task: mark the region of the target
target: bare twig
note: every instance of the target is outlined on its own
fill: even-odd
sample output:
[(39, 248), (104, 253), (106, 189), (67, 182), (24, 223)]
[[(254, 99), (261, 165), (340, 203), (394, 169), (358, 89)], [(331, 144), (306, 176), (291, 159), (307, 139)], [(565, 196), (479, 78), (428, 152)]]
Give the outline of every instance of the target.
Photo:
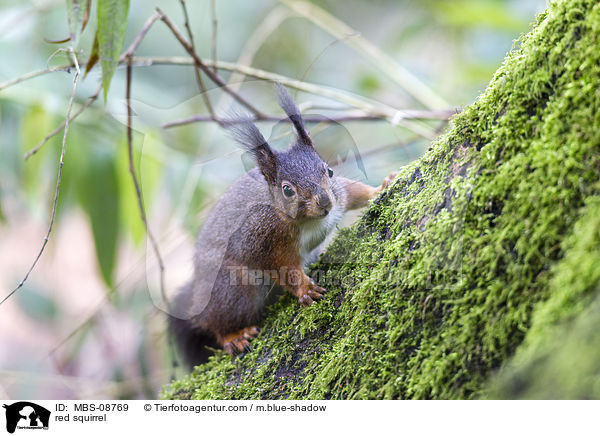
[[(213, 65), (217, 60), (217, 24), (218, 26), (216, 11), (216, 4), (215, 0), (210, 0), (210, 9), (212, 25), (211, 51), (212, 55)], [(216, 75), (217, 71), (216, 66), (213, 66), (213, 71)]]
[[(216, 120), (213, 108), (201, 75), (199, 62), (194, 61), (194, 67), (195, 77), (199, 88), (206, 107), (212, 119)], [(184, 25), (186, 29), (189, 39), (192, 50), (195, 52), (195, 46), (193, 34), (190, 26), (188, 13), (186, 5), (184, 0), (179, 0), (183, 11), (184, 17)]]
[[(319, 115), (303, 115), (302, 117), (304, 122), (311, 123), (322, 123), (320, 122), (331, 123), (353, 121), (380, 121), (385, 119), (380, 116), (362, 115), (353, 115), (345, 115), (328, 117)], [(260, 122), (277, 122), (286, 120), (289, 118), (281, 116), (268, 114), (264, 114), (261, 118), (254, 117), (226, 118), (220, 119), (221, 123), (225, 125), (239, 124), (247, 121)], [(198, 122), (204, 122), (213, 121), (209, 117), (198, 115), (189, 118), (171, 122), (162, 125), (163, 128), (170, 128)]]
[[(395, 121), (415, 119), (434, 119), (447, 120), (460, 111), (458, 109), (438, 110), (405, 110), (401, 111), (391, 108), (387, 111), (383, 111), (359, 98), (354, 97), (347, 93), (333, 88), (325, 88), (318, 85), (300, 81), (266, 71), (242, 65), (219, 61), (215, 63), (207, 61), (208, 66), (228, 71), (236, 72), (242, 75), (270, 81), (277, 81), (289, 87), (316, 95), (325, 96), (360, 109), (364, 114), (347, 114), (329, 117), (332, 122), (357, 121), (369, 121), (385, 119), (391, 121), (396, 114), (400, 114)], [(174, 65), (194, 65), (194, 59), (182, 57), (131, 57), (131, 66)], [(73, 66), (70, 64), (46, 69), (22, 76), (5, 83), (4, 87), (10, 86), (32, 78), (56, 71), (66, 71)], [(163, 124), (164, 129), (196, 122), (216, 121), (221, 123), (225, 120), (214, 117), (206, 117), (201, 115)], [(126, 56), (133, 53), (152, 23), (158, 19), (159, 15), (155, 14), (148, 21), (132, 45), (125, 51), (120, 60), (121, 64), (125, 63)], [(50, 139), (58, 134), (64, 128), (65, 120), (25, 155), (26, 160), (39, 151), (46, 143)], [(72, 121), (90, 106), (97, 98), (102, 88), (101, 84), (86, 103), (71, 116), (70, 121)], [(261, 114), (261, 118), (255, 116), (255, 121), (278, 121), (278, 116)], [(313, 119), (309, 116), (308, 121), (327, 121), (327, 119)], [(427, 133), (427, 137), (432, 136)]]
[[(241, 118), (220, 118), (214, 119), (208, 116), (198, 115), (183, 119), (162, 124), (162, 128), (171, 128), (198, 122), (209, 122), (214, 121), (218, 122), (222, 125), (243, 123), (249, 120), (255, 122), (275, 122), (288, 120), (286, 117), (268, 114), (264, 114), (259, 118), (255, 117)], [(306, 123), (338, 123), (356, 121), (385, 121), (387, 117), (380, 115), (356, 114), (349, 113), (337, 115), (327, 116), (306, 114), (301, 116)], [(407, 111), (403, 119), (447, 119), (456, 112), (444, 112), (440, 111), (430, 113), (426, 111)]]
[(145, 23), (131, 45), (125, 51), (120, 57), (119, 62), (122, 63), (127, 63), (127, 58), (132, 56), (135, 51), (144, 38), (151, 27), (154, 23), (156, 21), (160, 18), (160, 14), (155, 11)]
[[(324, 96), (361, 110), (370, 116), (391, 121), (399, 111), (400, 115), (395, 120), (404, 118), (409, 119), (440, 119), (444, 120), (461, 111), (457, 109), (423, 110), (398, 110), (394, 108), (379, 108), (359, 96), (355, 96), (347, 92), (293, 79), (282, 75), (240, 64), (221, 61), (214, 62), (210, 60), (205, 62), (206, 66), (236, 73), (242, 75), (270, 81), (277, 81), (288, 87), (316, 95)], [(185, 66), (194, 65), (194, 59), (186, 57), (141, 57), (133, 56), (131, 64), (137, 67), (157, 65), (178, 65)], [(54, 71), (67, 70), (71, 65), (63, 65), (53, 69), (41, 70), (31, 77), (24, 76), (12, 80), (13, 84)], [(123, 54), (120, 64), (125, 63)], [(230, 89), (235, 88), (230, 85)], [(130, 48), (127, 53), (131, 52)]]
[(128, 150), (129, 170), (135, 189), (141, 219), (145, 227), (146, 232), (149, 238), (159, 266), (160, 284), (161, 295), (165, 304), (169, 307), (169, 303), (166, 294), (164, 275), (165, 267), (157, 242), (149, 226), (144, 207), (140, 185), (136, 175), (133, 157), (132, 123), (131, 92), (131, 77), (132, 69), (130, 56), (127, 57), (126, 92), (127, 120), (127, 142)]
[(155, 10), (160, 14), (160, 18), (167, 26), (188, 53), (194, 60), (194, 61), (210, 79), (224, 91), (231, 95), (236, 101), (248, 109), (256, 116), (260, 119), (262, 113), (250, 103), (240, 95), (229, 88), (224, 80), (219, 75), (215, 73), (209, 68), (206, 65), (198, 56), (188, 41), (184, 38), (176, 27), (166, 15), (158, 8)]
[[(395, 125), (401, 125), (426, 138), (431, 139), (435, 137), (435, 132), (428, 127), (408, 121), (414, 119), (447, 119), (458, 112), (454, 109), (440, 110), (422, 110), (413, 113), (409, 110), (399, 110), (380, 103), (374, 104), (367, 99), (341, 90), (300, 81), (271, 72), (241, 65), (218, 61), (217, 68), (232, 71), (240, 72), (245, 75), (268, 81), (279, 82), (286, 86), (316, 95), (327, 97), (349, 105), (364, 112), (366, 116), (370, 116), (374, 119), (385, 119)], [(155, 57), (148, 58), (144, 57), (137, 57), (132, 60), (138, 65), (150, 66), (156, 64), (183, 65), (191, 65), (194, 61), (188, 58), (174, 57), (167, 58)], [(264, 119), (268, 121), (272, 116), (254, 114), (254, 119), (259, 121)], [(206, 121), (203, 116), (197, 116), (187, 122)], [(207, 60), (206, 65), (211, 66), (212, 62)], [(231, 95), (240, 96), (236, 93), (229, 91)], [(184, 122), (180, 124), (188, 124)]]
[[(341, 102), (358, 109), (368, 112), (377, 111), (378, 114), (384, 113), (385, 109), (379, 110), (365, 98), (334, 88), (321, 86), (313, 83), (305, 82), (275, 73), (241, 64), (237, 64), (223, 61), (218, 61), (215, 66), (219, 69), (239, 73), (243, 75), (263, 80), (274, 82), (279, 82), (287, 87), (296, 89), (304, 92), (329, 98)], [(132, 57), (132, 66), (171, 65), (193, 65), (194, 61), (192, 58), (180, 57)], [(396, 114), (397, 110), (390, 108), (386, 112), (392, 117)], [(212, 61), (204, 61), (205, 66), (213, 67)], [(228, 86), (228, 94), (232, 91)]]
[(67, 57), (68, 57), (71, 50), (71, 47), (62, 47), (57, 49), (52, 53), (50, 55), (46, 60), (46, 67), (50, 69), (49, 65), (51, 61), (54, 57), (60, 53), (67, 53)]
[(59, 162), (56, 186), (54, 196), (49, 226), (40, 249), (34, 261), (25, 275), (18, 285), (0, 302), (0, 306), (9, 298), (22, 287), (35, 267), (42, 255), (49, 240), (55, 218), (59, 195), (65, 154), (66, 152), (66, 140), (71, 116), (71, 112), (80, 74), (80, 68), (75, 53), (71, 47), (69, 51), (76, 69), (71, 96), (69, 100), (64, 128), (61, 151)]
[[(216, 67), (233, 71), (239, 71), (246, 75), (261, 79), (280, 83), (286, 86), (316, 95), (327, 97), (349, 105), (379, 119), (386, 119), (394, 125), (400, 125), (429, 139), (433, 139), (435, 135), (431, 128), (409, 121), (411, 119), (423, 119), (429, 117), (407, 117), (406, 112), (380, 103), (374, 104), (367, 99), (341, 90), (304, 82), (274, 73), (250, 67), (228, 63), (219, 61)], [(182, 58), (145, 58), (149, 61), (146, 65), (163, 61), (170, 64), (188, 64), (193, 61)], [(448, 118), (448, 114), (453, 114), (457, 111), (441, 110), (437, 114), (447, 114), (442, 118)], [(253, 113), (256, 120), (262, 120), (266, 115)], [(240, 96), (227, 87), (226, 91), (236, 98)]]
[(63, 71), (69, 72), (74, 65), (71, 64), (67, 65), (63, 65), (55, 67), (51, 67), (31, 72), (28, 73), (14, 79), (10, 80), (0, 83), (0, 91), (11, 86), (18, 84), (27, 80), (41, 76), (51, 72)]

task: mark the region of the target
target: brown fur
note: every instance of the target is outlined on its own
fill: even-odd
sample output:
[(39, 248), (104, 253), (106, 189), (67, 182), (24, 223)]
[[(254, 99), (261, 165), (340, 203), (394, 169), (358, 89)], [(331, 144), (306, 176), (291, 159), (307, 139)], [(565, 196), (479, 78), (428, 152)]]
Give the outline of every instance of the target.
[(328, 233), (334, 230), (344, 211), (364, 206), (386, 186), (393, 176), (387, 178), (378, 189), (343, 178), (332, 177), (331, 172), (316, 151), (291, 98), (280, 90), (281, 105), (289, 115), (298, 134), (296, 143), (287, 152), (276, 152), (270, 148), (256, 127), (249, 123), (234, 130), (235, 138), (252, 152), (258, 165), (235, 183), (222, 197), (211, 212), (198, 236), (193, 278), (181, 291), (174, 302), (170, 320), (171, 330), (192, 365), (205, 360), (207, 355), (199, 349), (203, 344), (220, 347), (231, 354), (249, 349), (249, 340), (257, 334), (262, 313), (276, 285), (292, 293), (304, 307), (322, 298), (325, 290), (317, 285), (304, 273), (303, 266), (315, 258)]

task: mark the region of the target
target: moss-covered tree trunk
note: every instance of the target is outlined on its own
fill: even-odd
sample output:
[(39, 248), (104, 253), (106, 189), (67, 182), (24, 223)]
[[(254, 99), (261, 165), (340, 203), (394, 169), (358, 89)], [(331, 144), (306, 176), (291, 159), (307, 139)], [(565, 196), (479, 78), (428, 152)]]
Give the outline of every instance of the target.
[(530, 397), (600, 397), (600, 136), (600, 2), (593, 0), (561, 0), (553, 3), (505, 61), (482, 96), (453, 120), (452, 131), (437, 140), (420, 160), (402, 170), (397, 182), (372, 205), (356, 225), (339, 233), (312, 273), (329, 291), (325, 300), (304, 310), (290, 297), (284, 297), (265, 319), (260, 337), (253, 341), (253, 351), (236, 359), (220, 354), (187, 377), (165, 388), (166, 398), (417, 398)]

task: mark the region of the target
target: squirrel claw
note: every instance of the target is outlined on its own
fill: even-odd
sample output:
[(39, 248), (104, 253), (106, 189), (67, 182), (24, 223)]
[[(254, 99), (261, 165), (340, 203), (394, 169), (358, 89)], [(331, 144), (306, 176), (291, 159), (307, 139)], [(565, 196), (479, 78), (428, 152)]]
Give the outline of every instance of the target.
[(307, 307), (313, 304), (314, 301), (313, 300), (308, 294), (305, 294), (299, 297), (299, 301), (302, 306)]
[(308, 291), (308, 295), (314, 300), (319, 300), (323, 298), (323, 294), (327, 292), (327, 290), (317, 285), (311, 280), (310, 286)]
[(231, 355), (235, 355), (252, 350), (249, 341), (249, 340), (258, 335), (259, 332), (259, 328), (255, 326), (250, 326), (233, 333), (225, 335), (221, 340), (224, 351)]
[(247, 351), (250, 347), (248, 340), (242, 338), (242, 339), (239, 338), (234, 341), (234, 344), (238, 352), (243, 353), (241, 352)]
[(224, 352), (225, 351), (227, 354), (234, 355), (234, 351), (233, 344), (230, 342), (228, 342), (223, 345)]
[(306, 307), (312, 305), (314, 301), (320, 300), (323, 298), (323, 294), (327, 291), (325, 289), (316, 285), (312, 279), (311, 280), (307, 290), (298, 297), (299, 301), (302, 306)]
[(378, 193), (382, 191), (388, 187), (396, 177), (399, 173), (394, 171), (389, 174), (383, 181), (379, 188), (377, 188), (376, 192)]
[[(317, 288), (314, 288), (308, 291), (308, 295), (314, 300), (320, 300), (324, 297), (323, 296), (321, 292), (318, 292)], [(323, 291), (325, 291), (321, 289), (323, 288), (320, 289)]]

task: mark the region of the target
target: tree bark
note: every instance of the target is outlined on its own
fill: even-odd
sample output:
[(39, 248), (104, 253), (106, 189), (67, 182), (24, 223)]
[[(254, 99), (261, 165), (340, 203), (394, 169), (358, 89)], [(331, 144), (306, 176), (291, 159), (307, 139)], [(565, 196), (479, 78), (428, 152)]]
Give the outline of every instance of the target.
[(357, 224), (340, 232), (311, 273), (318, 283), (329, 290), (325, 300), (303, 309), (288, 295), (271, 309), (250, 353), (233, 359), (221, 353), (188, 376), (164, 388), (164, 398), (230, 399), (255, 398), (353, 399), (362, 398), (472, 398), (479, 397), (600, 398), (600, 334), (597, 326), (600, 319), (600, 86), (600, 3), (593, 0), (563, 0), (554, 2), (539, 17), (531, 32), (521, 38), (478, 100), (453, 119), (453, 129), (432, 143), (425, 156), (402, 170), (396, 182), (371, 205)]

